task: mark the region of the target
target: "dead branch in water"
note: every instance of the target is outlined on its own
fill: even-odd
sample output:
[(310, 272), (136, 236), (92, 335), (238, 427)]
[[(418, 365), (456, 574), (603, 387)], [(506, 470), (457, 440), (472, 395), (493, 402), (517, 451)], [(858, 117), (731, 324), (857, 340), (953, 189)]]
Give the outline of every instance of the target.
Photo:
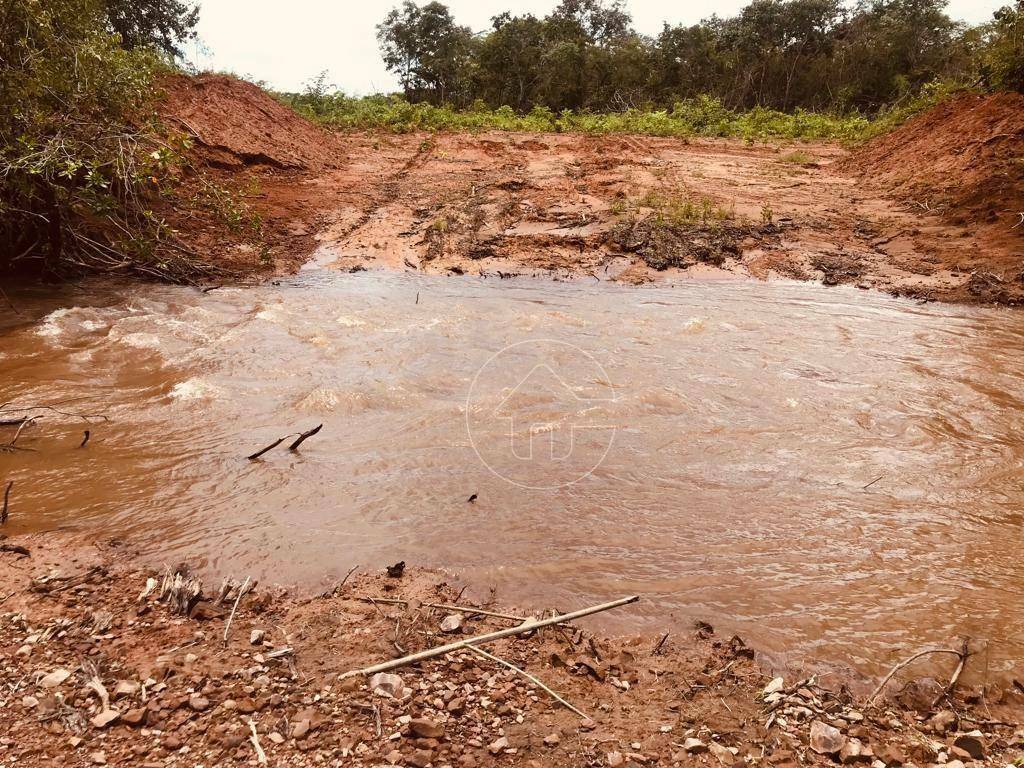
[(947, 648), (934, 648), (920, 651), (901, 662), (895, 665), (883, 679), (866, 701), (866, 705), (871, 705), (895, 674), (916, 660), (927, 655), (936, 654), (947, 654), (954, 655), (960, 658), (962, 664), (966, 658), (963, 652), (958, 650)]
[(33, 424), (38, 417), (28, 417), (21, 422), (12, 439), (8, 442), (0, 445), (0, 450), (10, 451), (12, 452), (18, 450), (27, 450), (16, 446), (16, 444), (23, 430)]
[(14, 484), (14, 480), (8, 482), (4, 494), (2, 510), (0, 510), (0, 525), (5, 524), (8, 518), (9, 510), (9, 498), (11, 490)]
[[(67, 402), (72, 402), (72, 400), (58, 402), (54, 404), (40, 405), (29, 405), (19, 406), (9, 402), (0, 404), (0, 411), (7, 413), (21, 413), (41, 410), (48, 411), (63, 416), (74, 418), (78, 418), (90, 423), (94, 421), (109, 421), (109, 417), (101, 413), (88, 413), (71, 411), (67, 411), (57, 407)], [(28, 420), (32, 420), (31, 416)]]
[(246, 457), (249, 461), (254, 461), (280, 444), (290, 437), (292, 437), (297, 433), (292, 433), (282, 437), (272, 443), (264, 448)]
[(500, 639), (534, 631), (541, 628), (570, 621), (593, 614), (629, 604), (639, 600), (639, 596), (634, 595), (603, 604), (579, 610), (574, 612), (545, 619), (528, 621), (519, 626), (469, 638), (430, 649), (361, 669), (352, 670), (339, 676), (339, 680), (358, 675), (366, 676), (386, 671), (433, 658), (473, 645), (490, 642)]
[(289, 438), (297, 437), (289, 446), (289, 451), (296, 451), (303, 441), (319, 433), (324, 424), (321, 424), (316, 427), (308, 431), (297, 433), (290, 433), (280, 438), (264, 448), (246, 457), (248, 460), (253, 461), (259, 458)]
[(588, 715), (577, 708), (567, 701), (537, 678), (519, 667), (503, 659), (474, 646), (468, 646), (468, 649), (484, 657), (502, 665), (518, 673), (531, 681), (546, 692), (561, 704), (586, 720), (593, 720)]
[(80, 444), (78, 448), (84, 448), (90, 440), (91, 435), (90, 430), (84, 430), (84, 434), (83, 439)]
[(949, 682), (942, 692), (936, 697), (932, 704), (933, 709), (938, 705), (940, 701), (951, 696), (962, 673), (966, 663), (967, 658), (971, 655), (969, 649), (969, 638), (964, 638), (962, 643), (959, 661), (951, 677)]
[(287, 448), (291, 451), (296, 451), (302, 442), (320, 432), (324, 424), (320, 424), (312, 429), (301, 433), (297, 439)]

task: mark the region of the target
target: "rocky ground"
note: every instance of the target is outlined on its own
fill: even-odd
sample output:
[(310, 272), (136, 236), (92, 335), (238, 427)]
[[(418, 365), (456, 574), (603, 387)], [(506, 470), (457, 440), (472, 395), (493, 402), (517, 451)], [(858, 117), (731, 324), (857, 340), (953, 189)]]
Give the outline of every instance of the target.
[[(469, 604), (461, 590), (426, 571), (357, 572), (327, 593), (306, 598), (246, 583), (204, 587), (182, 567), (155, 573), (135, 567), (133, 555), (116, 541), (97, 548), (69, 549), (55, 533), (3, 541), (0, 629), (0, 766), (73, 765), (208, 766), (214, 765), (473, 766), (843, 765), (971, 768), (1020, 762), (1024, 753), (1024, 731), (1017, 726), (1024, 703), (1024, 685), (1005, 692), (962, 685), (947, 697), (937, 682), (897, 676), (872, 706), (850, 677), (787, 675), (773, 678), (741, 639), (720, 637), (706, 624), (662, 637), (605, 638), (573, 625), (543, 629), (485, 645), (488, 657), (466, 647), (436, 659), (370, 676), (346, 672), (456, 640), (518, 625), (527, 612), (472, 605), (461, 612), (436, 605)], [(558, 702), (535, 681), (541, 682), (574, 709)], [(498, 658), (533, 676), (531, 680)]]

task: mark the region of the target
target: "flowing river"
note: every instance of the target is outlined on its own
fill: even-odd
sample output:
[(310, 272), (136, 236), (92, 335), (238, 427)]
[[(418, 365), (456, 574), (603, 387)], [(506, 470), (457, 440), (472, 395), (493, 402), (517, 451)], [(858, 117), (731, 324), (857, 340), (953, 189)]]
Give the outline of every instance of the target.
[[(189, 561), (213, 579), (228, 574), (315, 589), (337, 582), (355, 563), (374, 568), (399, 560), (447, 569), (505, 602), (573, 607), (630, 593), (644, 596), (635, 609), (600, 619), (610, 631), (678, 629), (699, 617), (769, 652), (844, 663), (870, 673), (887, 668), (908, 650), (969, 635), (984, 649), (986, 674), (995, 678), (1024, 666), (1024, 312), (916, 303), (867, 292), (789, 283), (711, 282), (656, 287), (336, 272), (314, 268), (274, 285), (201, 291), (182, 287), (99, 284), (7, 291), (22, 315), (0, 309), (0, 400), (105, 416), (90, 423), (51, 412), (20, 434), (18, 445), (33, 450), (0, 453), (0, 480), (14, 479), (7, 533), (61, 528), (84, 540), (125, 537), (154, 564)], [(290, 453), (287, 440), (254, 462), (245, 457), (281, 437), (323, 424), (323, 430)]]

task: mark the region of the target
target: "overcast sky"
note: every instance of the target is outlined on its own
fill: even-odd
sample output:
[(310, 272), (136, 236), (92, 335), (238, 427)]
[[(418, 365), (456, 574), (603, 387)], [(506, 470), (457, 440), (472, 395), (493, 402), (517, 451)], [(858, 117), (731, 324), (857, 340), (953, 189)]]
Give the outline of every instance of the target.
[[(385, 68), (377, 46), (375, 26), (399, 0), (202, 0), (199, 27), (200, 45), (188, 46), (191, 60), (202, 69), (221, 70), (264, 81), (280, 90), (298, 90), (310, 78), (326, 69), (332, 82), (347, 93), (356, 95), (397, 89), (397, 81)], [(666, 21), (672, 24), (694, 22), (713, 13), (732, 16), (747, 0), (626, 0), (638, 32), (655, 35)], [(557, 0), (449, 0), (447, 4), (458, 22), (479, 31), (490, 27), (490, 17), (507, 10), (517, 13), (546, 14), (557, 4)], [(996, 9), (1009, 0), (952, 0), (948, 8), (953, 17), (975, 23), (988, 20)]]

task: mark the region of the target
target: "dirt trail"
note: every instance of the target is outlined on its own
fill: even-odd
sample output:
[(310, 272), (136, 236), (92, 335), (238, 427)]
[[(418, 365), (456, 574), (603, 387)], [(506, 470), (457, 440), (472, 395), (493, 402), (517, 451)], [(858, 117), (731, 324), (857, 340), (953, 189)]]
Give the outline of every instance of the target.
[[(992, 221), (993, 179), (1015, 194), (999, 196), (998, 204), (1014, 210), (1024, 186), (1019, 156), (1019, 112), (1007, 97), (949, 102), (850, 156), (835, 144), (811, 143), (748, 145), (738, 141), (490, 132), (445, 134), (331, 134), (314, 126), (251, 84), (229, 77), (206, 75), (166, 80), (165, 120), (194, 136), (197, 158), (215, 181), (237, 191), (258, 217), (262, 246), (203, 216), (170, 216), (200, 252), (217, 254), (227, 268), (243, 272), (292, 271), (319, 245), (318, 261), (343, 269), (405, 269), (436, 273), (577, 277), (637, 283), (658, 279), (788, 278), (852, 284), (918, 299), (1016, 304), (1024, 297), (1024, 226), (1014, 229), (1002, 210)], [(949, 179), (964, 180), (963, 205), (931, 206), (921, 190), (953, 192)], [(985, 198), (988, 215), (972, 215), (969, 203)]]
[[(410, 569), (403, 574), (359, 573), (319, 596), (297, 599), (280, 588), (239, 592), (239, 583), (205, 591), (182, 569), (179, 580), (132, 568), (133, 554), (116, 542), (93, 548), (67, 550), (58, 534), (20, 538), (28, 556), (8, 549), (0, 555), (5, 611), (0, 620), (0, 705), (17, 714), (0, 729), (0, 762), (21, 765), (207, 765), (458, 766), (624, 766), (865, 765), (970, 767), (1010, 762), (1020, 755), (1024, 734), (1011, 724), (1020, 718), (1024, 692), (974, 688), (964, 682), (948, 700), (936, 681), (892, 682), (893, 697), (870, 706), (864, 685), (849, 687), (835, 673), (820, 681), (791, 673), (772, 681), (740, 638), (722, 639), (705, 623), (688, 632), (659, 638), (604, 638), (574, 627), (544, 630), (486, 645), (488, 651), (531, 673), (587, 716), (583, 719), (519, 673), (466, 649), (377, 678), (344, 677), (345, 672), (436, 645), (513, 626), (492, 613), (531, 614), (486, 603), (489, 614), (445, 610), (431, 604), (481, 605), (434, 574)], [(363, 595), (399, 602), (366, 602)]]
[[(381, 268), (457, 274), (586, 276), (634, 283), (666, 278), (780, 277), (857, 285), (921, 299), (1016, 302), (1024, 292), (1019, 275), (1001, 274), (998, 292), (977, 276), (991, 261), (993, 248), (1005, 253), (1008, 243), (897, 204), (830, 167), (845, 152), (827, 144), (750, 147), (731, 141), (514, 134), (496, 133), (387, 136), (356, 134), (343, 137), (350, 164), (312, 180), (301, 192), (302, 210), (319, 210), (328, 226), (321, 232), (319, 260), (341, 269)], [(268, 188), (268, 201), (295, 200), (297, 190)]]

